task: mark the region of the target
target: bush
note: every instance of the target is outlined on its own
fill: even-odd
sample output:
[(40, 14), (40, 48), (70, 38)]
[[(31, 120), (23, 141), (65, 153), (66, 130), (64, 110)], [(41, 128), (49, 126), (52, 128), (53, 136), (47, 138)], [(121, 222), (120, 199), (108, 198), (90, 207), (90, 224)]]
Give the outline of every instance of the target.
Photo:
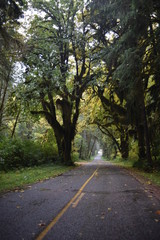
[(23, 147), (22, 145), (23, 153), (22, 166), (27, 167), (41, 164), (42, 162), (43, 164), (43, 152), (40, 144), (32, 141), (30, 140), (27, 140), (23, 141)]
[(79, 161), (79, 153), (75, 151), (73, 152), (71, 158), (72, 156), (72, 161), (75, 162)]
[(31, 140), (27, 140), (15, 139), (7, 139), (7, 138), (0, 141), (0, 170), (4, 170), (6, 171), (10, 169), (20, 168), (23, 167), (28, 167), (32, 166), (37, 165), (51, 161), (55, 161), (57, 154), (56, 148), (52, 144), (48, 144), (46, 143), (42, 146), (39, 142), (35, 142)]
[(9, 139), (4, 139), (4, 140), (0, 142), (0, 160), (1, 158), (0, 166), (3, 170), (12, 169), (18, 167), (20, 165), (23, 158), (23, 154), (22, 143), (20, 141)]
[(51, 142), (51, 143), (46, 142), (42, 145), (43, 157), (45, 162), (55, 162), (58, 158), (58, 150), (56, 144)]

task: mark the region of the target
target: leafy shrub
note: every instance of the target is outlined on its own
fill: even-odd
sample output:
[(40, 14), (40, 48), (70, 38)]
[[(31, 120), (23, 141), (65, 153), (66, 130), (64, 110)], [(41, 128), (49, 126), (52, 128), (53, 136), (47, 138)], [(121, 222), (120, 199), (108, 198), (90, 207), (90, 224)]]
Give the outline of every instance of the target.
[(51, 144), (47, 144), (47, 143), (43, 145), (38, 142), (35, 142), (31, 140), (12, 139), (8, 139), (6, 138), (0, 141), (0, 170), (7, 170), (17, 168), (35, 166), (33, 165), (38, 165), (51, 161), (55, 161), (57, 154), (56, 147)]
[(22, 145), (23, 151), (23, 164), (22, 166), (26, 167), (31, 166), (38, 165), (42, 163), (43, 161), (43, 152), (41, 147), (39, 143), (34, 142), (30, 140), (26, 140), (24, 141), (23, 142), (23, 147)]
[(0, 142), (0, 157), (1, 161), (0, 163), (2, 170), (4, 167), (4, 170), (8, 169), (12, 169), (18, 167), (20, 165), (23, 158), (23, 154), (22, 143), (20, 141), (9, 139), (4, 139), (4, 140)]
[(46, 142), (42, 145), (43, 157), (45, 162), (51, 162), (49, 161), (54, 162), (58, 159), (58, 150), (56, 144), (51, 142), (51, 143)]
[(72, 161), (75, 162), (79, 161), (79, 153), (75, 151), (74, 153), (73, 151), (71, 158), (72, 156)]

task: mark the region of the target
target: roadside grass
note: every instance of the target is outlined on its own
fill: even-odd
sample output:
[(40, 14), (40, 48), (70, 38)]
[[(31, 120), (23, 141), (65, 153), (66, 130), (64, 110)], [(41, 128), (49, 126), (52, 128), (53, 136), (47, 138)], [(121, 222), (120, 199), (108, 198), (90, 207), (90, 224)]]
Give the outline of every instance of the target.
[(117, 165), (128, 169), (145, 178), (145, 179), (148, 184), (152, 183), (158, 186), (160, 186), (160, 171), (156, 170), (153, 170), (153, 172), (145, 172), (144, 170), (133, 167), (133, 165), (136, 161), (136, 159), (132, 158), (134, 159), (123, 160), (123, 159), (119, 157), (114, 160), (109, 161), (112, 162), (112, 163)]
[[(160, 172), (154, 171), (152, 173), (148, 173), (140, 171), (140, 174), (148, 180), (148, 184), (150, 180), (151, 182), (152, 183), (153, 183), (159, 186), (160, 186)], [(139, 174), (139, 171), (138, 172)]]
[(76, 165), (76, 163), (80, 163), (83, 162), (81, 163), (85, 162), (83, 163), (91, 162), (95, 159), (92, 157), (89, 159), (79, 159), (74, 162)]
[(109, 161), (117, 165), (128, 168), (133, 168), (133, 165), (136, 161), (136, 159), (127, 159), (125, 160), (120, 157), (115, 158), (117, 159), (109, 160)]
[(19, 170), (15, 170), (6, 172), (0, 172), (0, 192), (4, 192), (17, 189), (22, 188), (30, 184), (41, 181), (46, 180), (50, 178), (55, 177), (62, 174), (63, 173), (72, 169), (73, 169), (73, 167), (63, 166), (65, 165), (51, 164), (47, 164), (45, 165), (37, 166), (33, 167), (25, 168)]

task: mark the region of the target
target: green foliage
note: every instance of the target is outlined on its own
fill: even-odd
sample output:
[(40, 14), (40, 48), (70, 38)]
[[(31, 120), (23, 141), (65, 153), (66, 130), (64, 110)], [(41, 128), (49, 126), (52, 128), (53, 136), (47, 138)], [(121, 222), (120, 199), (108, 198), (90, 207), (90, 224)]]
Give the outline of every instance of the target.
[(32, 114), (43, 115), (54, 131), (58, 148), (59, 157), (61, 161), (71, 163), (71, 150), (72, 142), (76, 134), (76, 126), (78, 119), (81, 98), (89, 83), (92, 79), (90, 66), (91, 62), (90, 56), (91, 46), (89, 48), (90, 38), (90, 33), (87, 27), (87, 13), (84, 1), (62, 1), (64, 0), (56, 1), (52, 0), (48, 1), (42, 1), (32, 0), (32, 6), (37, 12), (28, 30), (28, 35), (26, 53), (23, 59), (26, 67), (25, 78), (25, 92), (24, 97), (29, 103)]
[[(56, 159), (57, 150), (61, 160), (71, 162), (71, 151), (73, 159), (77, 159), (78, 155), (82, 158), (89, 158), (96, 148), (94, 148), (95, 142), (101, 139), (100, 143), (104, 154), (109, 158), (121, 153), (122, 157), (127, 158), (130, 149), (129, 157), (136, 159), (139, 155), (139, 167), (160, 166), (160, 130), (159, 126), (160, 108), (160, 86), (159, 82), (160, 76), (160, 45), (159, 36), (160, 30), (159, 19), (160, 13), (159, 0), (134, 0), (116, 1), (102, 0), (83, 1), (77, 0), (52, 0), (48, 1), (38, 0), (30, 1), (36, 12), (30, 26), (23, 50), (23, 58), (21, 58), (22, 37), (16, 32), (17, 21), (22, 12), (25, 1), (21, 0), (2, 0), (0, 4), (0, 63), (0, 130), (4, 130), (2, 135), (16, 138), (0, 141), (1, 164), (5, 169), (23, 166), (28, 166)], [(21, 83), (13, 84), (14, 73), (13, 68), (17, 59), (26, 66), (24, 78)], [(78, 130), (78, 135), (74, 141), (80, 110), (82, 123)], [(97, 125), (105, 137), (100, 134), (96, 127), (83, 127), (84, 123)], [(53, 131), (48, 130), (46, 123), (41, 125), (43, 114)], [(33, 119), (30, 112), (38, 117)], [(74, 140), (73, 152), (71, 146)], [(39, 120), (36, 127), (35, 120)], [(85, 99), (84, 103), (80, 99)], [(23, 140), (18, 140), (17, 136)]]
[[(138, 141), (138, 152), (140, 165), (146, 165), (152, 168), (155, 162), (152, 161), (153, 154), (157, 154), (153, 156), (158, 159), (158, 150), (159, 142), (155, 143), (155, 138), (159, 129), (158, 124), (156, 124), (156, 118), (152, 118), (154, 112), (159, 116), (159, 97), (160, 83), (159, 85), (160, 73), (157, 63), (160, 55), (159, 49), (159, 39), (157, 34), (159, 31), (159, 5), (158, 0), (154, 1), (147, 0), (147, 1), (128, 0), (124, 1), (117, 0), (115, 1), (93, 0), (90, 4), (91, 13), (90, 20), (90, 24), (93, 31), (95, 31), (95, 37), (101, 47), (98, 58), (105, 62), (107, 68), (102, 70), (106, 75), (105, 81), (98, 79), (100, 83), (97, 84), (99, 90), (98, 94), (101, 99), (104, 108), (103, 117), (98, 117), (98, 123), (104, 133), (110, 134), (110, 137), (114, 140), (120, 152), (123, 147), (124, 150), (128, 148), (128, 138), (130, 133), (134, 131), (134, 136)], [(120, 144), (115, 133), (115, 128), (120, 134), (119, 140), (122, 140)], [(149, 88), (149, 82), (152, 78), (152, 86)], [(127, 152), (122, 151), (122, 155), (127, 156)], [(128, 130), (126, 137), (123, 133)], [(125, 111), (120, 112), (120, 107)], [(149, 123), (150, 119), (152, 119), (152, 124)], [(118, 102), (115, 96), (116, 94), (118, 98)], [(129, 140), (132, 141), (131, 135)], [(101, 68), (101, 75), (103, 75)]]
[(123, 159), (119, 156), (118, 156), (113, 160), (110, 161), (113, 162), (115, 164), (123, 167), (132, 168), (136, 161), (137, 160), (133, 159), (130, 158), (126, 160)]
[(20, 49), (21, 49), (23, 44), (22, 41), (22, 36), (18, 33), (17, 28), (19, 25), (18, 20), (20, 16), (22, 16), (23, 9), (26, 2), (25, 0), (1, 0), (0, 5), (0, 80), (0, 131), (5, 130), (8, 128), (8, 123), (7, 119), (6, 108), (7, 103), (9, 102), (8, 97), (9, 96), (13, 86), (13, 70), (15, 62), (20, 59), (21, 53)]
[(129, 149), (130, 149), (129, 153), (129, 157), (130, 159), (134, 159), (137, 160), (138, 158), (138, 141), (136, 141), (131, 138), (130, 137)]
[(42, 162), (56, 162), (58, 159), (58, 151), (56, 143), (46, 142), (42, 144), (42, 148), (43, 156)]
[(9, 20), (12, 21), (14, 21), (18, 19), (22, 13), (22, 6), (23, 6), (25, 1), (23, 0), (1, 0), (0, 7), (0, 13), (1, 11), (0, 20), (0, 26)]
[(35, 142), (32, 140), (11, 139), (6, 138), (0, 142), (0, 169), (2, 170), (6, 170), (18, 168), (27, 167), (36, 165), (40, 165), (40, 164), (52, 161), (56, 161), (57, 154), (57, 150), (53, 148), (52, 144), (46, 143), (42, 145), (40, 142)]
[(79, 160), (79, 153), (74, 151), (72, 154), (72, 161), (74, 162), (78, 162)]

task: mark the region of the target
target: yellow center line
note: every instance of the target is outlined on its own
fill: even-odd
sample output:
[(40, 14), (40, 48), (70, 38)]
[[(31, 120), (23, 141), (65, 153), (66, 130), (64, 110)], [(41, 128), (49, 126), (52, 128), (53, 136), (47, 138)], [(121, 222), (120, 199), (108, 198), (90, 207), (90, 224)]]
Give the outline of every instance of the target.
[(76, 200), (81, 194), (83, 190), (89, 182), (94, 176), (97, 173), (98, 169), (98, 167), (91, 176), (82, 186), (79, 190), (74, 196), (66, 205), (59, 213), (50, 223), (40, 234), (36, 239), (37, 240), (42, 240), (47, 234), (54, 226), (64, 214), (68, 209), (75, 200), (76, 202)]
[(78, 204), (82, 198), (85, 194), (86, 193), (81, 193), (80, 195), (74, 203), (73, 202), (72, 208), (76, 208)]

